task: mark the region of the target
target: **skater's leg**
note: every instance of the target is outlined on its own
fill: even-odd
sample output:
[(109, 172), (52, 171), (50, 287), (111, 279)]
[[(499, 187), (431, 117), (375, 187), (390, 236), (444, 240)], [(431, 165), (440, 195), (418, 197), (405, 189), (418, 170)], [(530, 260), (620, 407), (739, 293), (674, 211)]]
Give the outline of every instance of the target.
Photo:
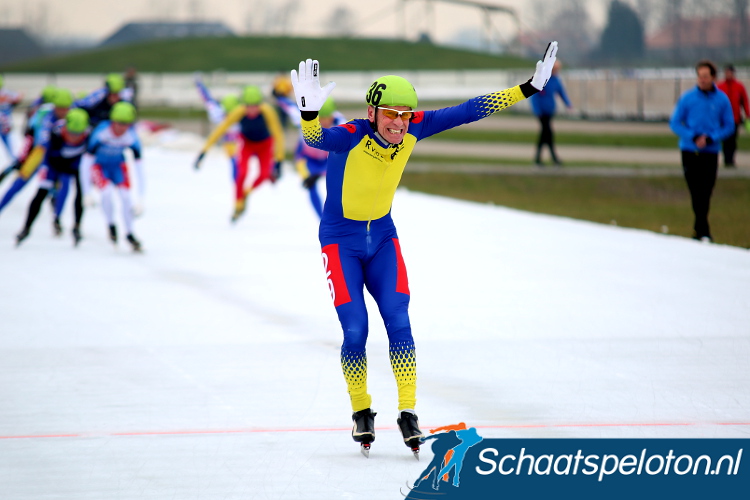
[(378, 305), (389, 339), (389, 353), (392, 369), (398, 386), (399, 411), (415, 409), (416, 403), (416, 360), (415, 347), (412, 335), (408, 310), (410, 297), (406, 269), (401, 253), (399, 241), (393, 233), (391, 236), (383, 239), (376, 252), (365, 269), (365, 284)]
[(74, 203), (74, 207), (75, 227), (79, 229), (84, 209), (83, 206), (83, 198), (81, 185), (80, 181), (80, 177), (77, 173), (75, 176), (76, 194)]
[(259, 171), (258, 175), (252, 184), (251, 191), (267, 180), (271, 179), (274, 164), (273, 151), (273, 138), (269, 138), (254, 144), (255, 153), (259, 161)]
[(24, 229), (26, 232), (30, 232), (32, 226), (40, 210), (44, 200), (49, 192), (48, 189), (40, 187), (31, 203), (30, 203)]
[(122, 185), (117, 187), (122, 209), (122, 214), (126, 232), (126, 234), (133, 234), (133, 215), (132, 200), (130, 194), (130, 189)]
[(105, 186), (102, 187), (101, 192), (101, 201), (102, 207), (105, 217), (108, 226), (114, 226), (114, 214), (113, 195), (114, 187), (111, 183), (107, 182)]
[(71, 175), (60, 175), (58, 179), (59, 183), (59, 187), (56, 193), (55, 198), (55, 208), (54, 210), (56, 218), (59, 218), (61, 214), (65, 204), (69, 190), (70, 182)]
[(353, 411), (354, 413), (371, 407), (371, 397), (367, 391), (367, 367), (366, 344), (368, 333), (368, 319), (364, 299), (362, 265), (359, 257), (351, 248), (337, 244), (323, 246), (322, 253), (329, 286), (343, 332), (344, 339), (341, 349), (341, 366), (347, 385)]

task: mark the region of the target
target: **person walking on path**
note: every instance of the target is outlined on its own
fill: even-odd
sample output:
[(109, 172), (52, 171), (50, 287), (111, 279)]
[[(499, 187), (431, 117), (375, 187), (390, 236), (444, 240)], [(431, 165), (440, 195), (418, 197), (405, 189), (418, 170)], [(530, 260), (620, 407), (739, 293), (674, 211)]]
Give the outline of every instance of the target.
[(326, 180), (327, 194), (319, 230), (319, 241), (329, 289), (343, 332), (340, 362), (349, 393), (353, 420), (352, 438), (361, 444), (363, 454), (369, 456), (370, 443), (375, 439), (373, 400), (368, 392), (366, 344), (368, 335), (368, 318), (364, 295), (365, 286), (375, 300), (385, 325), (389, 341), (389, 355), (398, 393), (398, 425), (406, 445), (417, 455), (422, 434), (416, 413), (416, 353), (408, 311), (410, 292), (400, 241), (391, 214), (391, 205), (406, 164), (418, 141), (443, 131), (487, 117), (539, 92), (549, 80), (556, 57), (557, 42), (551, 42), (532, 78), (520, 85), (474, 98), (453, 107), (427, 111), (417, 111), (417, 94), (412, 84), (400, 76), (388, 75), (374, 80), (366, 95), (367, 117), (329, 128), (321, 127), (319, 112), (336, 84), (331, 82), (321, 89), (318, 61), (310, 59), (299, 63), (299, 71), (292, 70), (292, 82), (302, 121), (301, 128), (306, 143), (314, 148), (329, 151)]
[(731, 105), (727, 95), (719, 91), (715, 83), (717, 71), (715, 65), (706, 59), (696, 64), (697, 85), (682, 95), (677, 104), (670, 120), (670, 127), (679, 138), (679, 147), (681, 151), (683, 171), (691, 197), (692, 208), (695, 216), (693, 238), (704, 241), (713, 241), (708, 220), (711, 195), (716, 181), (718, 166), (718, 154), (721, 147), (721, 142), (735, 131), (735, 123)]
[(544, 88), (538, 93), (531, 97), (531, 106), (540, 123), (540, 133), (537, 144), (535, 159), (536, 166), (544, 166), (541, 159), (543, 146), (546, 145), (549, 149), (553, 163), (557, 166), (562, 166), (562, 162), (557, 155), (554, 144), (554, 133), (552, 127), (552, 120), (556, 112), (556, 96), (560, 97), (569, 110), (572, 106), (561, 81), (558, 75), (561, 66), (559, 62), (556, 62), (549, 80)]
[(724, 139), (722, 145), (724, 160), (724, 166), (727, 168), (735, 168), (735, 154), (737, 147), (737, 138), (740, 127), (750, 114), (750, 106), (747, 93), (743, 84), (735, 78), (735, 69), (733, 65), (729, 64), (724, 67), (725, 79), (717, 84), (718, 89), (727, 95), (731, 104), (734, 118), (734, 132)]

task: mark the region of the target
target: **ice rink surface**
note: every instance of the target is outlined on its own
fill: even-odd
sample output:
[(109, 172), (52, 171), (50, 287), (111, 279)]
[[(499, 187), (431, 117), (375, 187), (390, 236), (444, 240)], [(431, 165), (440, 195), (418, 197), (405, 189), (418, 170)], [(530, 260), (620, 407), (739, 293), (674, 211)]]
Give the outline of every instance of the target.
[[(265, 185), (250, 198), (248, 212), (235, 226), (229, 223), (232, 205), (228, 162), (217, 149), (208, 155), (200, 172), (191, 167), (200, 143), (172, 135), (146, 148), (147, 193), (144, 216), (136, 220), (136, 233), (146, 248), (141, 256), (109, 244), (100, 207), (88, 209), (84, 221), (84, 241), (74, 250), (69, 233), (72, 215), (66, 207), (64, 238), (52, 237), (50, 209), (46, 203), (30, 237), (17, 249), (13, 243), (37, 186), (28, 186), (0, 216), (0, 499), (401, 499), (400, 488), (414, 481), (432, 456), (427, 446), (419, 463), (401, 441), (396, 425), (396, 390), (388, 359), (386, 334), (374, 303), (370, 301), (369, 387), (375, 401), (377, 437), (368, 461), (350, 438), (351, 412), (339, 363), (341, 333), (325, 282), (317, 238), (317, 220), (298, 179), (290, 168), (276, 185)], [(393, 209), (410, 278), (412, 326), (417, 347), (419, 415), (423, 430), (465, 421), (486, 438), (585, 437), (750, 437), (750, 251), (731, 247), (398, 190)]]

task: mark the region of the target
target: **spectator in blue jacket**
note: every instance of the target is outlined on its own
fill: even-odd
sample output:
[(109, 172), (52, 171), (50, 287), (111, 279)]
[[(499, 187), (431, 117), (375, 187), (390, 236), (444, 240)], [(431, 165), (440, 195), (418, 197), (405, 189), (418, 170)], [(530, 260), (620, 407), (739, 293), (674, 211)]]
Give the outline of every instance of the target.
[(708, 60), (702, 60), (696, 64), (697, 86), (682, 95), (677, 104), (670, 121), (670, 127), (679, 138), (679, 147), (681, 151), (683, 171), (691, 197), (692, 207), (695, 217), (693, 239), (711, 242), (712, 238), (708, 221), (710, 200), (717, 176), (718, 156), (724, 139), (734, 133), (735, 127), (734, 116), (729, 98), (723, 92), (719, 91), (715, 83), (717, 73), (716, 66)]
[(540, 121), (541, 129), (537, 145), (535, 160), (536, 165), (543, 166), (541, 159), (542, 147), (546, 144), (549, 148), (553, 163), (557, 166), (561, 166), (562, 163), (556, 153), (554, 146), (554, 136), (551, 123), (556, 111), (556, 103), (555, 96), (559, 95), (569, 110), (572, 106), (558, 75), (560, 68), (560, 62), (556, 61), (552, 71), (552, 75), (543, 90), (531, 97), (531, 105), (534, 113)]

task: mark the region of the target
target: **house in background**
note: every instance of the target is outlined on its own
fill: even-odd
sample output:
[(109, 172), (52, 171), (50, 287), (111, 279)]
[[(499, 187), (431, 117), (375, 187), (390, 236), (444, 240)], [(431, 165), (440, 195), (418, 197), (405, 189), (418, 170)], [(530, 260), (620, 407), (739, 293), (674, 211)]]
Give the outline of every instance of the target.
[(124, 25), (113, 34), (100, 43), (100, 47), (110, 47), (160, 39), (184, 38), (191, 37), (220, 37), (235, 36), (234, 32), (223, 23), (219, 22), (133, 22)]
[(0, 66), (4, 66), (13, 63), (41, 57), (45, 55), (45, 51), (41, 45), (22, 28), (0, 28)]

